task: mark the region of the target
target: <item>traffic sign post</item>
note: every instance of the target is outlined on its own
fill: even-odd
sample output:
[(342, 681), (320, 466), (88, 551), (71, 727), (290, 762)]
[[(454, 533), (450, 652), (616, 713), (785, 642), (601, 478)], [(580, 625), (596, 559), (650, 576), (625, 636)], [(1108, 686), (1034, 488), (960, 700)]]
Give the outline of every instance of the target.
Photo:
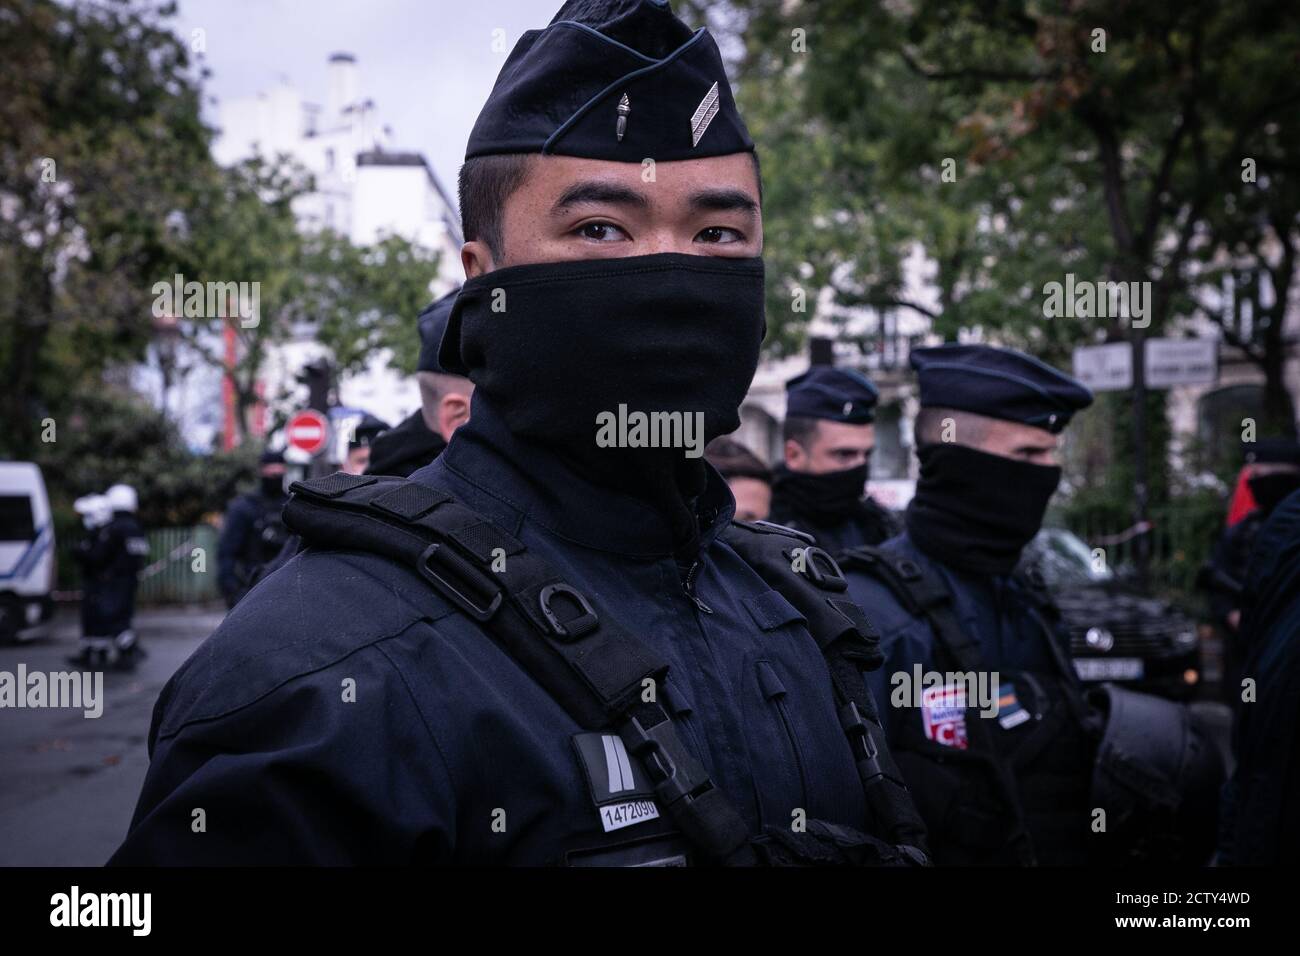
[(326, 416), (313, 409), (307, 409), (296, 413), (288, 422), (285, 428), (288, 445), (314, 457), (320, 454), (329, 445), (330, 429)]

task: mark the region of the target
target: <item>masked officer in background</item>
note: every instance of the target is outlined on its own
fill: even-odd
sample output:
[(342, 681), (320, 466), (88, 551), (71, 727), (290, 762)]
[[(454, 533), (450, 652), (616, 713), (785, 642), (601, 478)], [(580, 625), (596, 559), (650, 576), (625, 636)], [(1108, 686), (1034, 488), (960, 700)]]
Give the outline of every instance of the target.
[(1223, 638), (1224, 658), (1223, 685), (1226, 699), (1235, 707), (1239, 702), (1241, 668), (1246, 652), (1239, 631), (1243, 605), (1242, 595), (1249, 581), (1246, 571), (1258, 532), (1278, 504), (1293, 492), (1300, 489), (1300, 442), (1286, 438), (1265, 438), (1247, 446), (1246, 463), (1251, 468), (1247, 482), (1257, 507), (1222, 533), (1198, 582), (1209, 592), (1210, 613)]
[(834, 555), (849, 547), (877, 544), (898, 533), (898, 521), (864, 492), (875, 442), (874, 413), (879, 391), (864, 375), (852, 370), (819, 365), (786, 383), (787, 409), (783, 429), (785, 462), (775, 470), (771, 521), (814, 535), (819, 546)]
[(1272, 508), (1257, 535), (1245, 578), (1241, 627), (1245, 656), (1238, 679), (1234, 689), (1239, 701), (1234, 735), (1235, 771), (1225, 790), (1218, 861), (1225, 865), (1293, 864), (1300, 855), (1300, 714), (1300, 493), (1294, 493)]
[(260, 566), (274, 560), (290, 537), (281, 516), (287, 497), (285, 486), (286, 467), (283, 453), (267, 450), (259, 458), (259, 487), (257, 492), (239, 496), (232, 501), (226, 512), (218, 545), (218, 583), (230, 609), (245, 595)]
[[(1093, 398), (1087, 387), (1028, 355), (982, 345), (948, 345), (911, 351), (922, 406), (914, 425), (921, 477), (905, 515), (905, 531), (879, 548), (850, 549), (842, 559), (851, 593), (879, 628), (886, 665), (869, 676), (898, 762), (927, 824), (936, 863), (1072, 864), (1138, 855), (1205, 863), (1212, 848), (1215, 792), (1222, 778), (1215, 753), (1190, 725), (1188, 711), (1173, 703), (1115, 688), (1094, 704), (1085, 699), (1067, 655), (1068, 646), (1039, 574), (1017, 568), (1022, 549), (1037, 533), (1062, 472), (1057, 462), (1058, 434)], [(1168, 818), (1145, 815), (1147, 800), (1168, 808)], [(1184, 846), (1176, 834), (1194, 835)]]
[(143, 653), (133, 628), (133, 621), (139, 573), (149, 552), (148, 541), (136, 515), (138, 500), (133, 487), (117, 483), (107, 490), (101, 500), (92, 502), (86, 510), (87, 537), (79, 544), (76, 555), (83, 572), (83, 643), (81, 654), (72, 661), (85, 666), (105, 666), (110, 660), (116, 669), (133, 670)]
[(429, 305), (418, 317), (421, 345), (417, 374), (423, 406), (396, 427), (381, 434), (373, 441), (367, 473), (405, 477), (434, 460), (445, 448), (455, 429), (468, 420), (474, 385), (467, 377), (447, 373), (438, 362), (438, 349), (459, 289), (456, 289)]
[[(113, 862), (456, 863), (503, 864), (864, 863), (919, 861), (922, 835), (880, 737), (860, 669), (876, 661), (862, 614), (835, 592), (794, 574), (786, 554), (800, 539), (730, 527), (734, 500), (700, 453), (708, 439), (734, 430), (764, 334), (762, 236), (756, 159), (711, 36), (688, 28), (657, 0), (570, 1), (546, 29), (526, 32), (509, 57), (473, 130), (460, 180), (467, 276), (442, 343), (442, 365), (475, 381), (472, 415), (443, 455), (411, 479), (339, 476), (297, 485), (286, 516), (309, 547), (251, 593), (163, 691), (151, 736), (152, 763), (129, 835)], [(654, 412), (678, 429), (652, 444), (638, 414)], [(191, 832), (192, 807), (206, 808), (207, 833)]]

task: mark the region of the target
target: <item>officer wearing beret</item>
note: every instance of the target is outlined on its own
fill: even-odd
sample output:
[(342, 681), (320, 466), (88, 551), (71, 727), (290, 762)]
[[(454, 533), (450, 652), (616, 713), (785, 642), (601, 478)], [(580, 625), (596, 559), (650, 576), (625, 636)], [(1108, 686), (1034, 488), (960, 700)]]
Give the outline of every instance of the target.
[[(583, 865), (920, 861), (923, 836), (891, 764), (860, 672), (826, 653), (805, 624), (818, 601), (796, 610), (801, 591), (777, 589), (740, 550), (773, 538), (779, 550), (802, 544), (786, 535), (731, 527), (734, 499), (701, 454), (708, 439), (733, 431), (764, 337), (762, 230), (757, 162), (714, 41), (655, 0), (569, 1), (547, 28), (525, 33), (508, 59), (471, 135), (460, 179), (466, 277), (440, 349), (441, 367), (475, 382), (471, 416), (439, 458), (407, 480), (336, 475), (297, 486), (287, 513), (309, 547), (259, 585), (166, 687), (150, 735), (152, 762), (129, 834), (113, 863), (443, 863)], [(869, 631), (850, 602), (830, 593), (819, 605), (837, 616), (825, 647), (847, 640), (872, 658)], [(205, 808), (207, 833), (191, 831), (193, 808)]]
[(787, 382), (787, 410), (783, 427), (785, 463), (775, 470), (771, 521), (812, 534), (820, 547), (835, 555), (850, 547), (879, 544), (901, 530), (894, 516), (865, 494), (871, 454), (875, 445), (874, 412), (879, 392), (867, 377), (851, 369), (817, 366)]
[[(1087, 387), (1029, 355), (988, 345), (948, 345), (913, 350), (910, 361), (918, 376), (920, 409), (914, 426), (921, 476), (905, 514), (905, 531), (877, 549), (851, 549), (843, 559), (850, 592), (879, 628), (886, 665), (868, 677), (882, 709), (891, 745), (929, 829), (934, 857), (938, 863), (1071, 864), (1134, 856), (1149, 834), (1120, 823), (1145, 819), (1134, 790), (1151, 787), (1151, 801), (1186, 790), (1209, 800), (1187, 802), (1177, 823), (1195, 831), (1201, 842), (1186, 852), (1204, 863), (1212, 846), (1216, 768), (1207, 764), (1188, 711), (1170, 702), (1119, 690), (1096, 707), (1084, 698), (1040, 573), (1018, 567), (1022, 549), (1037, 533), (1062, 473), (1057, 460), (1059, 433), (1093, 398)], [(1139, 758), (1148, 777), (1135, 782), (1113, 767)], [(1097, 831), (1097, 807), (1110, 812), (1109, 829)], [(1150, 758), (1130, 738), (1136, 733), (1152, 752)], [(1198, 760), (1179, 750), (1190, 739)]]
[(421, 346), (416, 374), (421, 396), (421, 408), (393, 428), (382, 433), (372, 441), (367, 474), (406, 476), (434, 460), (445, 448), (454, 430), (468, 420), (473, 384), (467, 377), (448, 373), (438, 362), (438, 351), (459, 287), (427, 306), (418, 317)]

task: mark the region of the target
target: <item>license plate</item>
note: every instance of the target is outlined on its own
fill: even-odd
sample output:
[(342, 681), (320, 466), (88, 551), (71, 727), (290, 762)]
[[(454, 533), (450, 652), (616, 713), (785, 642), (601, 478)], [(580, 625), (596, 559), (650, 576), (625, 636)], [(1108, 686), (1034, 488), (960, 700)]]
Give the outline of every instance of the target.
[(1144, 661), (1139, 658), (1084, 658), (1073, 660), (1076, 672), (1081, 680), (1097, 681), (1112, 680), (1133, 680), (1142, 679), (1144, 672)]

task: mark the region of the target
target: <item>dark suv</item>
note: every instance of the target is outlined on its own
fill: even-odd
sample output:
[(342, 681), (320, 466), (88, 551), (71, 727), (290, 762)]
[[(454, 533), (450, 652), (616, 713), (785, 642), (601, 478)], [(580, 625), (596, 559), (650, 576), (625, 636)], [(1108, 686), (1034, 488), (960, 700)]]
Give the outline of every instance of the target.
[(1069, 638), (1069, 652), (1080, 679), (1086, 684), (1109, 682), (1179, 700), (1192, 697), (1201, 678), (1200, 649), (1194, 621), (1165, 599), (1142, 597), (1094, 558), (1086, 543), (1071, 532), (1057, 528), (1044, 528), (1025, 549), (1021, 565), (1041, 572), (1062, 613), (1062, 622)]

